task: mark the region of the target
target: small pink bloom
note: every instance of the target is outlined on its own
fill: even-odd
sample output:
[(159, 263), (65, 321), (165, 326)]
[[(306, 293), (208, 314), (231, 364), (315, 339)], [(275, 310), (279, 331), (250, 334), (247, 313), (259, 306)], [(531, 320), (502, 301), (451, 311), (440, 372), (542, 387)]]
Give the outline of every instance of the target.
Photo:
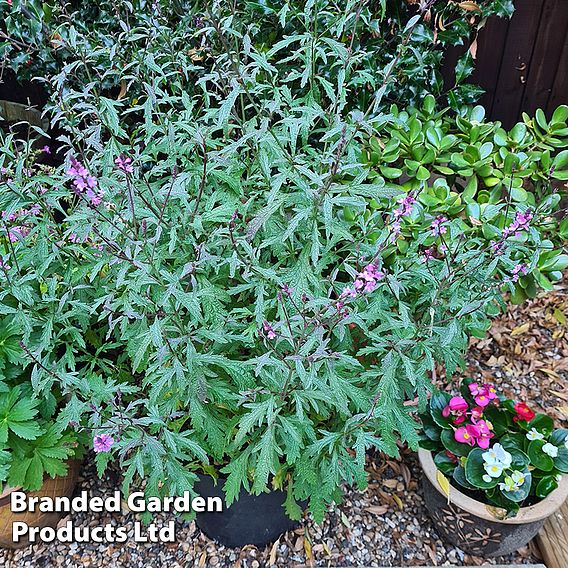
[(477, 429), (476, 441), (478, 446), (483, 449), (489, 448), (490, 441), (494, 434), (489, 428), (488, 424), (485, 420), (481, 419), (474, 425)]
[(110, 435), (104, 434), (95, 435), (93, 441), (93, 448), (96, 453), (103, 452), (108, 452), (111, 448), (114, 443), (114, 439)]
[(473, 438), (469, 432), (467, 427), (461, 427), (457, 429), (454, 434), (455, 441), (462, 443), (466, 443), (470, 445), (475, 445), (475, 438)]
[(484, 408), (480, 406), (477, 406), (471, 409), (471, 418), (474, 423), (481, 419), (483, 415)]
[(468, 409), (468, 404), (467, 402), (464, 398), (457, 396), (451, 398), (448, 404), (448, 405), (452, 411), (463, 411)]

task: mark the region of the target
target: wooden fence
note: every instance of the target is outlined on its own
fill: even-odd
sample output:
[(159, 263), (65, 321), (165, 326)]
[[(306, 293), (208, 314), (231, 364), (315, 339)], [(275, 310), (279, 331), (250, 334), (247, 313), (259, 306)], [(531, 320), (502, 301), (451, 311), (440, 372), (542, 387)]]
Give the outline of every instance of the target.
[[(486, 91), (480, 102), (486, 109), (488, 116), (496, 120), (501, 120), (507, 128), (519, 120), (523, 111), (533, 115), (537, 108), (543, 109), (548, 117), (559, 104), (568, 104), (568, 0), (515, 0), (516, 11), (511, 20), (496, 18), (489, 19), (477, 38), (477, 55), (476, 68), (470, 82), (481, 85)], [(452, 50), (447, 54), (445, 71), (446, 79), (451, 81), (451, 70), (460, 50)]]

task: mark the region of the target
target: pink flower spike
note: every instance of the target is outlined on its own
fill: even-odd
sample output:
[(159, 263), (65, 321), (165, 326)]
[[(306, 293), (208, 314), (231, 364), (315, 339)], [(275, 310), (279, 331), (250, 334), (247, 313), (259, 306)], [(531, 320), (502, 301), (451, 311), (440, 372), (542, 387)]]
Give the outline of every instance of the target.
[(116, 158), (115, 158), (114, 162), (118, 169), (127, 173), (133, 173), (132, 160), (130, 157), (126, 157), (121, 155)]

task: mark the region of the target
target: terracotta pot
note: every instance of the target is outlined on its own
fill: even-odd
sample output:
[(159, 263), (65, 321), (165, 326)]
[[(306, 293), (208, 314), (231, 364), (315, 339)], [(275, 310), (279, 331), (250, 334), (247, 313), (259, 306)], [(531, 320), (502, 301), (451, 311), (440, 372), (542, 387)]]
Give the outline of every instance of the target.
[(528, 543), (538, 532), (547, 518), (559, 509), (568, 496), (568, 476), (563, 476), (558, 488), (547, 497), (535, 505), (521, 508), (515, 517), (504, 519), (499, 518), (500, 509), (472, 499), (451, 485), (449, 499), (443, 492), (436, 478), (437, 469), (431, 452), (419, 448), (418, 457), (423, 470), (422, 487), (426, 506), (435, 524), (438, 533), (444, 538), (461, 549), (474, 555), (484, 557), (510, 554)]
[[(48, 526), (55, 528), (64, 513), (46, 513), (37, 511), (31, 512), (13, 513), (10, 508), (10, 493), (19, 489), (17, 488), (6, 488), (0, 497), (0, 546), (8, 548), (22, 548), (28, 546), (28, 541), (24, 539), (17, 543), (12, 542), (12, 523), (18, 521), (26, 522), (29, 526), (44, 528)], [(27, 492), (28, 496), (49, 497), (54, 498), (58, 496), (71, 497), (77, 482), (80, 461), (74, 460), (69, 462), (68, 472), (66, 476), (53, 478), (46, 476), (41, 490)]]

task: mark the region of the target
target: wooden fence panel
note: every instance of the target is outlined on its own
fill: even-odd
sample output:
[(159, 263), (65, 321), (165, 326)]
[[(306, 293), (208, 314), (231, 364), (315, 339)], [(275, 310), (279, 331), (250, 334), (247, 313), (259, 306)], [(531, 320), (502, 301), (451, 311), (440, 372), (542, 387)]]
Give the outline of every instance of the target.
[[(510, 21), (491, 17), (478, 35), (476, 68), (470, 80), (486, 90), (480, 102), (485, 108), (489, 117), (503, 122), (504, 126), (510, 127), (520, 119), (522, 111), (533, 115), (536, 108), (542, 108), (549, 117), (559, 104), (568, 104), (568, 0), (515, 0), (516, 11)], [(451, 52), (447, 58), (447, 64), (444, 70), (447, 85), (453, 84), (452, 65), (458, 54)]]

